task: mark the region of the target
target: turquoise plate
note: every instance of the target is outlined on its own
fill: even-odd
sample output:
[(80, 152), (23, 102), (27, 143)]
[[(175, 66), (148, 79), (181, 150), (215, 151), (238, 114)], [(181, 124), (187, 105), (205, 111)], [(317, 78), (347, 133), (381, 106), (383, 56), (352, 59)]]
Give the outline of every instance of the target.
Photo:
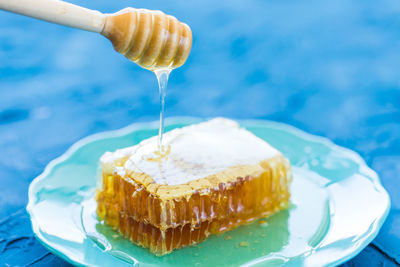
[[(382, 186), (376, 173), (370, 169), (356, 153), (336, 145), (326, 139), (308, 134), (290, 126), (274, 122), (264, 121), (240, 121), (241, 125), (280, 150), (290, 161), (293, 167), (293, 182), (291, 186), (292, 195), (290, 208), (272, 216), (249, 225), (243, 226), (219, 236), (213, 236), (198, 245), (181, 249), (163, 257), (156, 257), (147, 250), (135, 245), (98, 221), (95, 212), (96, 204), (93, 198), (99, 174), (99, 158), (105, 152), (133, 145), (146, 138), (156, 135), (158, 130), (158, 122), (134, 124), (120, 130), (98, 134), (84, 139), (72, 146), (64, 155), (50, 163), (42, 174), (31, 183), (29, 190), (29, 203), (27, 209), (31, 217), (33, 230), (38, 240), (53, 253), (76, 265), (95, 266), (126, 266), (130, 265), (147, 266), (329, 266), (338, 265), (356, 255), (376, 236), (388, 213), (390, 205), (389, 196)], [(166, 121), (166, 131), (202, 121), (194, 118), (173, 118)]]

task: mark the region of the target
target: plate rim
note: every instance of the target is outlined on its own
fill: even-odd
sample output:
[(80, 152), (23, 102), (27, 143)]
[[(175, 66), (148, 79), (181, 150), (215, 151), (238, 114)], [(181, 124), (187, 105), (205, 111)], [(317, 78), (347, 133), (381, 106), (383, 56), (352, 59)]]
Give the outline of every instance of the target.
[[(309, 141), (318, 142), (345, 153), (361, 167), (360, 172), (372, 182), (375, 187), (379, 188), (379, 192), (385, 196), (386, 204), (386, 209), (382, 216), (376, 219), (373, 224), (373, 228), (361, 241), (358, 245), (353, 247), (345, 256), (329, 262), (323, 266), (336, 266), (349, 260), (361, 252), (378, 234), (389, 213), (391, 206), (391, 202), (389, 194), (383, 186), (377, 173), (372, 169), (368, 165), (362, 157), (356, 152), (350, 149), (336, 144), (331, 140), (325, 137), (309, 133), (297, 127), (281, 122), (262, 119), (233, 119), (241, 125), (245, 123), (244, 127), (249, 127), (253, 125), (272, 125), (277, 128), (286, 130)], [(156, 128), (160, 125), (158, 120), (151, 121), (135, 122), (119, 129), (104, 131), (90, 135), (79, 140), (73, 144), (60, 156), (55, 158), (48, 163), (41, 174), (33, 179), (29, 185), (28, 194), (28, 203), (26, 207), (31, 223), (31, 227), (36, 240), (52, 253), (68, 262), (78, 266), (92, 266), (89, 264), (84, 264), (70, 257), (66, 254), (56, 249), (46, 242), (46, 239), (40, 233), (40, 227), (36, 220), (32, 209), (37, 198), (34, 194), (33, 190), (37, 183), (46, 178), (49, 173), (59, 164), (70, 158), (72, 154), (82, 147), (92, 142), (106, 138), (111, 138), (121, 136), (145, 127), (150, 128)], [(178, 116), (165, 118), (165, 126), (180, 123), (196, 123), (210, 119), (210, 117)]]

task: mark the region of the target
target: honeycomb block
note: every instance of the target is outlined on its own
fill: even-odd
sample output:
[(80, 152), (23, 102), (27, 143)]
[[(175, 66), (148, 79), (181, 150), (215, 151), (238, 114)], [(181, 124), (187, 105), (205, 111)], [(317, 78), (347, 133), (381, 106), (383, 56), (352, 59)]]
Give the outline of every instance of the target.
[[(291, 178), (289, 165), (286, 159), (280, 155), (262, 162), (256, 166), (249, 166), (233, 168), (230, 172), (242, 174), (233, 179), (227, 179), (226, 172), (207, 177), (204, 181), (199, 180), (191, 182), (183, 186), (170, 186), (151, 183), (146, 185), (139, 182), (132, 173), (122, 177), (115, 172), (111, 173), (103, 172), (103, 182), (102, 189), (97, 192), (98, 214), (101, 219), (135, 243), (149, 249), (156, 255), (163, 255), (181, 247), (196, 244), (211, 234), (218, 234), (254, 220), (274, 213), (288, 206), (290, 197), (289, 186)], [(246, 175), (247, 170), (250, 175)]]
[(96, 196), (98, 205), (97, 210), (99, 217), (134, 243), (149, 249), (153, 253), (160, 256), (182, 247), (198, 243), (211, 234), (219, 234), (262, 217), (268, 216), (289, 206), (291, 174), (290, 164), (281, 153), (231, 120), (216, 119), (211, 121), (174, 130), (166, 134), (164, 138), (170, 147), (164, 156), (157, 158), (158, 152), (154, 154), (156, 139), (150, 138), (135, 146), (111, 153), (107, 152), (102, 158), (102, 182)]

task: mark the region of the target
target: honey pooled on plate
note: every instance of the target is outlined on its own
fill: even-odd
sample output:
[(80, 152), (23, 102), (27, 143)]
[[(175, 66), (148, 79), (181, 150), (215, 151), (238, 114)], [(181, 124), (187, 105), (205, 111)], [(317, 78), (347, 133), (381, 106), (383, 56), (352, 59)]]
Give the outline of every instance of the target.
[(97, 212), (100, 218), (134, 243), (149, 249), (153, 253), (159, 256), (169, 253), (175, 249), (199, 243), (211, 234), (219, 234), (259, 218), (270, 215), (289, 206), (291, 171), (289, 162), (280, 152), (250, 132), (242, 128), (234, 121), (222, 118), (217, 118), (209, 121), (169, 131), (164, 136), (164, 153), (159, 153), (157, 137), (152, 137), (134, 146), (112, 152), (107, 152), (101, 157), (102, 173), (102, 184), (97, 193)]

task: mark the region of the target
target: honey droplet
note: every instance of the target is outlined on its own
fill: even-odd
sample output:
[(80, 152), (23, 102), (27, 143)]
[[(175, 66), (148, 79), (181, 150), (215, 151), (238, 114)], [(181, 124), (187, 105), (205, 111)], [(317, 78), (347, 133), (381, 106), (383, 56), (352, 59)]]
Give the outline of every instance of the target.
[(248, 247), (249, 245), (249, 243), (247, 242), (241, 242), (238, 244), (242, 247)]
[(267, 221), (263, 220), (261, 220), (257, 223), (262, 227), (267, 227), (268, 225)]

